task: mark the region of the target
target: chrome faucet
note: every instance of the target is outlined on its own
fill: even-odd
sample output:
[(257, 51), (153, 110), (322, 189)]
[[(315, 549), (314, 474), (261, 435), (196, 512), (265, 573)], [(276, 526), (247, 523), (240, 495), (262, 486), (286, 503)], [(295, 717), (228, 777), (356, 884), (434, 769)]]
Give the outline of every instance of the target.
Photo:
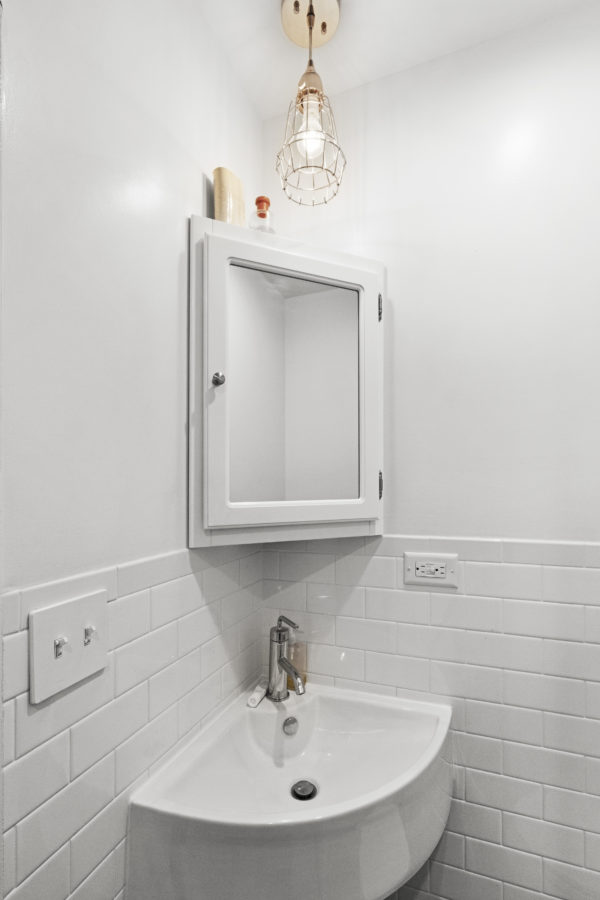
[(289, 628), (296, 630), (299, 626), (284, 615), (279, 615), (276, 626), (270, 628), (269, 673), (268, 686), (266, 696), (276, 702), (287, 699), (289, 692), (287, 686), (287, 675), (293, 679), (296, 694), (301, 695), (305, 693), (305, 688), (300, 674), (286, 656), (290, 633)]

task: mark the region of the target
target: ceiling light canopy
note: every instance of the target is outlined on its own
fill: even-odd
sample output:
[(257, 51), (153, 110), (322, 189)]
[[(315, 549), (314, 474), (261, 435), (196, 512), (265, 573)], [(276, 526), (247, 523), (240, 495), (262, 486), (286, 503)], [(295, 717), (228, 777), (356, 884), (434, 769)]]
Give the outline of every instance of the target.
[[(322, 81), (315, 69), (312, 58), (313, 32), (316, 17), (313, 3), (309, 2), (306, 20), (307, 24), (309, 57), (307, 67), (298, 83), (298, 93), (289, 108), (283, 145), (277, 156), (276, 169), (280, 176), (283, 190), (290, 199), (299, 204), (312, 206), (328, 203), (338, 192), (346, 162), (345, 157), (338, 143), (334, 117), (328, 97), (324, 93)], [(285, 7), (292, 6), (292, 15), (300, 15), (300, 1), (296, 0), (293, 4), (285, 0), (282, 15), (286, 31), (291, 39), (297, 41), (297, 29), (288, 28), (283, 13)], [(321, 18), (320, 25), (321, 44), (327, 39), (328, 23), (327, 18)], [(339, 17), (339, 5), (336, 0), (335, 5)]]

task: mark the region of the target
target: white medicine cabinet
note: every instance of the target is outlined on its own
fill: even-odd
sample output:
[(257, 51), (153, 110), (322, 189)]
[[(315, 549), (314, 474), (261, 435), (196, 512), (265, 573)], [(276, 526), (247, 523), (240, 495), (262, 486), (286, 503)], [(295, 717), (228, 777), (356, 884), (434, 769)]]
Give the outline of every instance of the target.
[(380, 263), (310, 247), (288, 239), (194, 216), (190, 224), (189, 502), (189, 547), (380, 534), (382, 530), (383, 450), (383, 370), (382, 303), (384, 268)]

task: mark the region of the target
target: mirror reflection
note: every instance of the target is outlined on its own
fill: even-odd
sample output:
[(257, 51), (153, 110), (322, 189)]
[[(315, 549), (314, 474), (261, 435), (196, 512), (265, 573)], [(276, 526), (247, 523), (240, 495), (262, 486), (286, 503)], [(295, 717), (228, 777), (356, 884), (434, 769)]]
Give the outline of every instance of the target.
[(357, 290), (230, 263), (228, 286), (228, 358), (230, 502), (292, 501), (359, 498), (359, 299)]

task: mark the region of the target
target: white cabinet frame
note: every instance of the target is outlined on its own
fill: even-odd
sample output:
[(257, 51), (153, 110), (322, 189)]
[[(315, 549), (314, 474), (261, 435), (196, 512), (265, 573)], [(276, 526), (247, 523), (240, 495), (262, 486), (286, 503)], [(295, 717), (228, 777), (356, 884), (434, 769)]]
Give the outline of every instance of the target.
[[(338, 253), (326, 252), (294, 241), (194, 216), (190, 228), (190, 352), (189, 383), (189, 547), (214, 545), (381, 534), (382, 530), (382, 505), (379, 473), (383, 471), (383, 350), (382, 327), (379, 313), (385, 273), (381, 264)], [(227, 279), (230, 262), (357, 290), (359, 301), (359, 498), (340, 500), (233, 502), (229, 501), (229, 415), (226, 384), (215, 388), (211, 380), (214, 372), (227, 372)]]

